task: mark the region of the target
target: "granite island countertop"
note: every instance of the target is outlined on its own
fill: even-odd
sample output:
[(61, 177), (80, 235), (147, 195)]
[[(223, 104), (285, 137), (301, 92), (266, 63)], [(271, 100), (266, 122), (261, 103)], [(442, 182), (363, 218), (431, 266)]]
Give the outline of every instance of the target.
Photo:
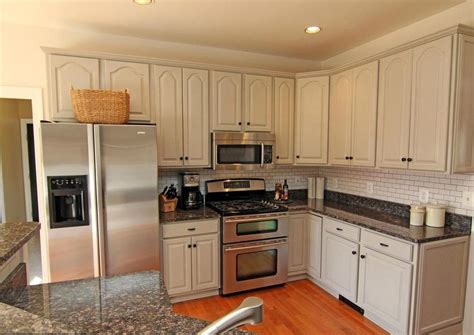
[(160, 224), (169, 224), (178, 222), (183, 221), (195, 220), (216, 219), (220, 218), (219, 214), (213, 210), (207, 207), (203, 206), (202, 208), (196, 209), (185, 210), (177, 207), (176, 211), (166, 213), (160, 212)]
[(0, 267), (7, 261), (30, 240), (39, 229), (41, 224), (32, 222), (12, 222), (0, 224)]
[[(148, 333), (152, 334), (173, 333), (195, 333), (205, 327), (208, 322), (181, 315), (174, 313), (164, 284), (159, 271), (150, 271), (107, 277), (79, 280), (33, 286), (28, 287), (13, 301), (3, 301), (1, 302), (17, 308), (5, 308), (0, 304), (0, 311), (2, 330), (15, 331), (24, 331), (36, 324), (39, 331), (44, 328), (53, 332), (57, 330), (62, 332), (72, 330), (77, 333)], [(33, 314), (30, 320), (19, 310)]]
[(301, 192), (295, 192), (293, 198), (287, 203), (283, 205), (288, 207), (290, 212), (308, 211), (317, 214), (319, 214), (343, 221), (415, 243), (422, 243), (451, 238), (470, 235), (471, 231), (471, 218), (466, 216), (458, 215), (447, 213), (446, 218), (446, 226), (443, 228), (437, 228), (425, 226), (422, 227), (410, 226), (409, 221), (409, 206), (363, 197), (332, 192), (326, 193), (328, 199), (323, 200), (311, 199), (307, 199), (305, 193)]

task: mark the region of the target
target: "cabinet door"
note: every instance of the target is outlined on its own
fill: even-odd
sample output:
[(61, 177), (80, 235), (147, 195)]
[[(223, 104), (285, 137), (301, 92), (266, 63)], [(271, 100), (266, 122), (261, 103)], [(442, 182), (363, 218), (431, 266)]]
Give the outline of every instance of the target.
[(329, 164), (350, 165), (351, 147), (351, 132), (352, 96), (352, 70), (348, 71), (331, 76), (330, 101), (329, 126)]
[(374, 314), (394, 327), (398, 333), (407, 333), (409, 319), (412, 272), (412, 265), (403, 262), (369, 249), (362, 247), (361, 252), (362, 257), (360, 261), (359, 284), (359, 289), (358, 302), (365, 310)]
[(192, 287), (193, 291), (208, 289), (219, 288), (219, 251), (218, 234), (213, 234), (211, 235), (204, 235), (192, 237), (193, 252), (192, 257)]
[(284, 78), (274, 78), (274, 99), (275, 121), (276, 153), (275, 151), (276, 160), (275, 164), (289, 164), (293, 163), (294, 125), (294, 79)]
[(299, 272), (303, 273), (306, 269), (306, 250), (307, 246), (306, 231), (306, 214), (302, 215), (294, 215), (290, 216), (289, 220), (288, 245), (288, 258), (289, 262), (288, 269), (289, 273)]
[(191, 251), (191, 237), (184, 237), (182, 238), (163, 239), (163, 252), (164, 278), (168, 293), (172, 295), (189, 292), (192, 290), (191, 275), (192, 268)]
[(132, 121), (151, 122), (150, 95), (150, 85), (149, 64), (114, 61), (106, 60), (103, 61), (104, 87), (110, 90), (122, 90), (127, 89), (130, 96), (130, 120)]
[(209, 117), (208, 70), (183, 69), (183, 124), (184, 146), (184, 154), (185, 158), (184, 162), (186, 166), (210, 166), (210, 145), (209, 122)]
[(319, 279), (321, 278), (321, 261), (322, 239), (322, 219), (317, 216), (309, 214), (307, 218), (307, 238), (308, 236), (307, 265), (308, 273), (313, 277)]
[(328, 103), (329, 97), (328, 93), (329, 87), (329, 77), (316, 77), (314, 78), (305, 78), (297, 80), (296, 98), (295, 143), (295, 151), (296, 157), (295, 164), (327, 164), (328, 138)]
[(358, 253), (359, 246), (358, 244), (324, 231), (323, 236), (322, 263), (322, 279), (325, 284), (337, 293), (356, 303), (357, 295), (358, 269), (359, 258), (358, 260)]
[[(389, 168), (406, 168), (407, 164), (409, 140), (411, 89), (412, 49), (404, 52), (385, 58), (380, 61), (379, 93), (378, 114), (377, 156), (377, 166)], [(405, 157), (405, 161), (401, 160)]]
[(351, 143), (351, 157), (350, 161), (352, 166), (375, 166), (376, 134), (377, 106), (377, 91), (378, 69), (378, 61), (377, 61), (358, 67), (353, 70), (352, 108)]
[(441, 171), (446, 170), (447, 147), (448, 141), (449, 107), (452, 42), (452, 35), (447, 37), (416, 47), (413, 52), (412, 93), (409, 155), (412, 160), (409, 164), (410, 169)]
[(242, 89), (242, 81), (241, 74), (215, 71), (211, 71), (211, 107), (213, 131), (238, 131), (242, 130), (242, 111), (241, 107)]
[(154, 107), (156, 114), (158, 137), (158, 166), (182, 166), (184, 158), (183, 151), (183, 122), (182, 99), (182, 81), (181, 68), (153, 65), (153, 85)]
[(51, 119), (57, 121), (73, 121), (75, 118), (70, 97), (70, 89), (72, 85), (76, 89), (99, 89), (99, 59), (54, 55), (51, 55), (50, 60), (49, 69), (51, 97)]
[(245, 131), (263, 131), (270, 132), (272, 129), (272, 116), (273, 112), (272, 103), (272, 78), (267, 76), (251, 75), (246, 74), (244, 77), (244, 105), (245, 125), (244, 127)]

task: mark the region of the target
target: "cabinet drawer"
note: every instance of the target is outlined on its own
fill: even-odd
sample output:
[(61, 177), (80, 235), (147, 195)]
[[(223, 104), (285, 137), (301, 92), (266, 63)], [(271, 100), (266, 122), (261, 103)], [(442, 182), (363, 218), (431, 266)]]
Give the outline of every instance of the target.
[(327, 218), (323, 219), (324, 228), (325, 230), (334, 234), (345, 238), (351, 240), (358, 242), (360, 237), (360, 228), (355, 227), (340, 221), (335, 220)]
[(176, 237), (198, 235), (203, 234), (214, 233), (218, 232), (218, 220), (205, 220), (201, 221), (192, 221), (161, 225), (162, 233), (162, 238), (172, 238)]
[(413, 246), (407, 243), (402, 242), (386, 236), (374, 233), (369, 231), (363, 230), (361, 240), (363, 245), (367, 247), (397, 258), (411, 262), (412, 260)]

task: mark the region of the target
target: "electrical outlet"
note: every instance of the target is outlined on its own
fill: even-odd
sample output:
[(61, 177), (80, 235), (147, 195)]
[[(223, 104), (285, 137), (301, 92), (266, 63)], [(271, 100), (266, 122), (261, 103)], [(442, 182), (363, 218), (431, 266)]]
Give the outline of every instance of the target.
[(420, 188), (419, 191), (419, 201), (423, 203), (427, 203), (429, 200), (429, 191), (428, 189), (424, 189)]
[(369, 194), (373, 194), (374, 192), (374, 186), (373, 182), (367, 182), (366, 191)]
[(474, 196), (473, 192), (465, 191), (464, 190), (462, 197), (463, 201), (462, 202), (462, 206), (465, 208), (474, 208)]

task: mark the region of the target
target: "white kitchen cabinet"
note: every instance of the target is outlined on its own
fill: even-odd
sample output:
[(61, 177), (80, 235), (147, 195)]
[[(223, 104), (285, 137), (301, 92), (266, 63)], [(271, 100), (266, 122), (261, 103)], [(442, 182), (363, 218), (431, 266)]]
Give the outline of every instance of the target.
[(275, 149), (276, 164), (293, 164), (294, 128), (294, 88), (295, 86), (294, 79), (286, 78), (274, 78), (274, 100), (276, 151)]
[(242, 75), (238, 73), (211, 71), (211, 100), (212, 130), (215, 131), (242, 131)]
[(295, 129), (295, 164), (327, 164), (328, 134), (328, 121), (329, 81), (329, 77), (325, 76), (323, 77), (314, 77), (297, 79), (296, 84), (296, 106)]
[(359, 261), (358, 257), (359, 247), (358, 243), (353, 242), (328, 232), (324, 228), (323, 232), (322, 253), (322, 266), (321, 277), (324, 284), (337, 294), (343, 296), (353, 302), (356, 302), (357, 298), (358, 268)]
[(103, 81), (102, 82), (104, 89), (119, 91), (127, 89), (130, 96), (130, 112), (129, 121), (149, 122), (152, 121), (150, 102), (150, 81), (149, 64), (106, 60), (101, 61)]
[(446, 170), (446, 164), (448, 141), (449, 107), (452, 44), (452, 36), (444, 38), (413, 48), (412, 92), (411, 109), (409, 155), (410, 161), (408, 165), (410, 169), (441, 171)]
[(329, 137), (329, 163), (336, 165), (369, 166), (375, 166), (376, 130), (377, 108), (377, 90), (378, 62), (376, 61), (332, 76), (331, 75)]
[(180, 237), (182, 238), (162, 239), (163, 261), (163, 272), (168, 294), (172, 295), (190, 292), (192, 289), (192, 258), (191, 237)]
[(273, 109), (272, 102), (273, 104), (272, 77), (266, 76), (244, 74), (244, 118), (245, 122), (244, 129), (246, 131), (257, 131), (268, 132), (272, 131), (273, 121)]
[(183, 70), (183, 121), (184, 163), (185, 166), (199, 166), (204, 167), (210, 165), (210, 144), (209, 121), (209, 94), (208, 89), (209, 85), (208, 70), (184, 69)]
[(405, 168), (419, 170), (445, 171), (447, 159), (449, 114), (450, 110), (449, 102), (450, 92), (452, 45), (452, 36), (448, 36), (441, 39), (422, 45), (410, 50), (382, 59), (380, 69), (378, 139), (378, 167)]
[(217, 234), (210, 235), (194, 236), (191, 241), (193, 246), (192, 250), (192, 289), (195, 291), (199, 291), (209, 289), (216, 289), (219, 285), (219, 243)]
[(307, 248), (306, 227), (307, 214), (294, 214), (289, 216), (288, 248), (288, 267), (289, 275), (292, 275), (304, 273), (306, 270), (306, 252)]
[(49, 83), (51, 107), (51, 111), (50, 116), (53, 121), (75, 121), (75, 118), (70, 97), (70, 90), (71, 86), (77, 89), (99, 89), (99, 60), (91, 58), (57, 55), (50, 55), (49, 60)]
[(183, 121), (182, 98), (182, 68), (163, 66), (154, 65), (152, 71), (154, 106), (156, 114), (158, 137), (158, 166), (182, 166), (184, 158), (183, 151)]
[(154, 98), (154, 106), (157, 116), (158, 140), (158, 165), (165, 167), (180, 167), (184, 166), (205, 167), (210, 166), (210, 147), (208, 90), (208, 71), (155, 65), (152, 70)]
[(321, 259), (322, 237), (322, 221), (321, 217), (310, 214), (308, 214), (307, 219), (307, 237), (308, 241), (307, 254), (307, 271), (310, 276), (317, 279), (321, 279)]
[(392, 327), (391, 332), (403, 334), (408, 332), (410, 310), (412, 271), (412, 265), (398, 260), (367, 248), (361, 247), (360, 256), (358, 304), (368, 313), (374, 314)]

